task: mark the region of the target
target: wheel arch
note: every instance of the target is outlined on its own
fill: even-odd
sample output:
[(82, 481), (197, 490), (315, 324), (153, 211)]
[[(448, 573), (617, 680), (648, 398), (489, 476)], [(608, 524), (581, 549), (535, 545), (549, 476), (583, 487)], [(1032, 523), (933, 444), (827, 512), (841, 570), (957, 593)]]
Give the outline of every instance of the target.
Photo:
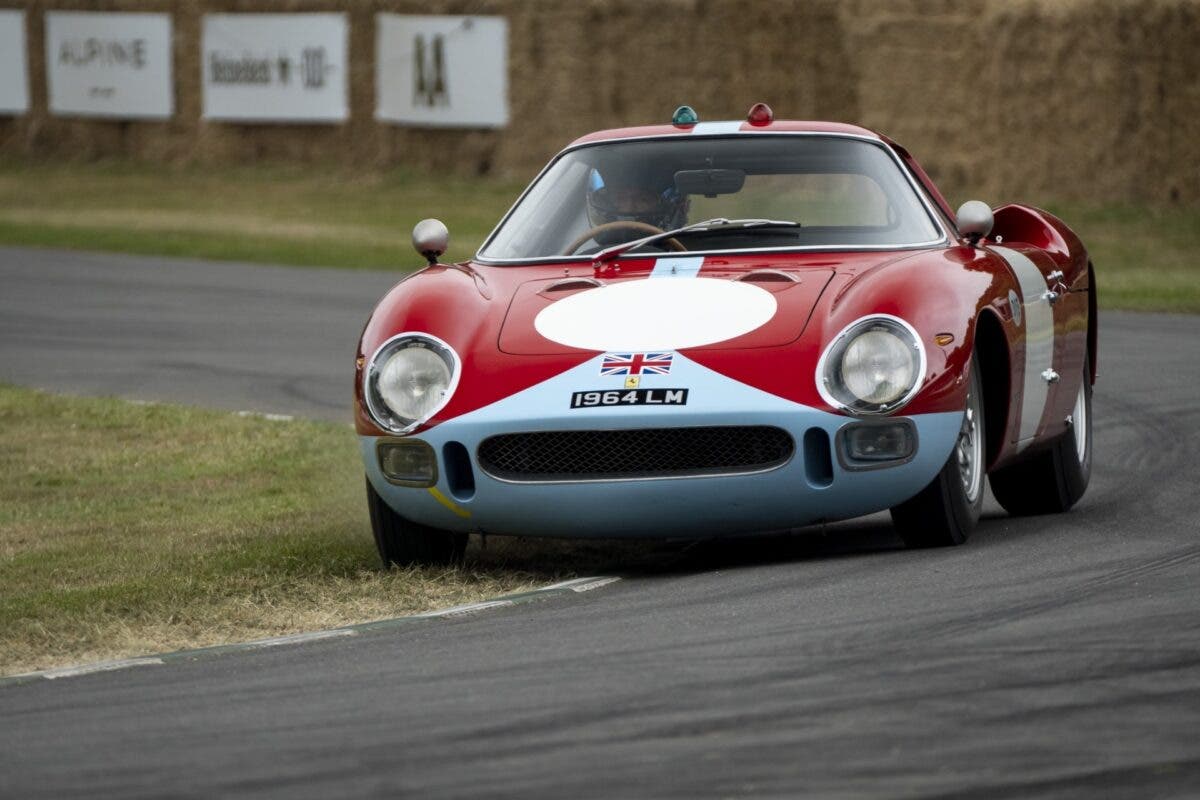
[(1097, 375), (1098, 351), (1098, 318), (1097, 295), (1094, 266), (1090, 260), (1087, 267), (1088, 277), (1088, 310), (1087, 349), (1089, 360), (1089, 379), (1093, 385)]
[(989, 466), (994, 463), (1004, 444), (1011, 404), (1010, 367), (1010, 353), (1002, 325), (997, 315), (988, 309), (980, 312), (975, 328), (974, 351), (980, 365), (980, 377), (983, 384), (983, 394), (985, 425), (985, 465)]

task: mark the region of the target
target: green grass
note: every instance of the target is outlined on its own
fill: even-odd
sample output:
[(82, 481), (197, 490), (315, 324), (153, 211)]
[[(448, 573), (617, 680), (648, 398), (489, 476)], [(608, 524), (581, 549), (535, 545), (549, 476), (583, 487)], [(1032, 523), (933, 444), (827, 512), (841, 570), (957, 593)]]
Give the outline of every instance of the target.
[(59, 397), (0, 384), (0, 674), (280, 635), (414, 613), (519, 591), (595, 569), (599, 560), (613, 557), (603, 546), (491, 540), (484, 551), (474, 541), (461, 569), (380, 569), (365, 509), (362, 468), (353, 431), (346, 426), (302, 421), (281, 422), (168, 405), (142, 405), (116, 400)]
[(411, 247), (411, 228), (423, 217), (441, 217), (451, 228), (450, 260), (469, 258), (522, 188), (521, 182), (420, 178), (398, 170), (360, 173), (296, 166), (271, 165), (248, 167), (158, 167), (123, 161), (65, 164), (0, 160), (0, 243), (348, 268), (413, 268), (424, 263)]
[[(450, 261), (468, 258), (520, 192), (524, 181), (435, 179), (396, 170), (367, 173), (316, 167), (265, 165), (238, 167), (158, 167), (123, 161), (89, 163), (31, 162), (0, 160), (0, 243), (345, 268), (415, 268), (423, 263), (410, 247), (411, 226), (424, 217), (439, 217), (451, 228)], [(1059, 203), (1030, 197), (1063, 218), (1083, 238), (1097, 267), (1101, 307), (1200, 313), (1200, 207), (1153, 207), (1130, 204)]]
[(1099, 205), (1065, 203), (1047, 205), (1048, 209), (1073, 228), (1088, 248), (1097, 272), (1098, 298), (1101, 309), (1119, 309), (1200, 313), (1200, 207), (1151, 207), (1115, 204)]

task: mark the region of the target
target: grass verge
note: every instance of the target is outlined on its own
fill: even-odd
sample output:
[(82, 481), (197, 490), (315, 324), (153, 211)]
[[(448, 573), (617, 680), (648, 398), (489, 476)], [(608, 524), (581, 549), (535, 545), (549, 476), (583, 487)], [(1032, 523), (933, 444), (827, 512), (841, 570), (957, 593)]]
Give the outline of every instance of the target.
[(1200, 313), (1200, 207), (1147, 207), (1124, 204), (1104, 204), (1060, 203), (1047, 208), (1073, 228), (1087, 247), (1096, 267), (1101, 311), (1111, 309)]
[[(88, 163), (50, 163), (0, 160), (0, 243), (344, 268), (414, 268), (422, 263), (409, 244), (412, 226), (423, 217), (439, 217), (451, 228), (450, 260), (468, 259), (519, 193), (525, 181), (437, 179), (391, 170), (367, 174), (304, 166), (263, 165), (240, 167), (158, 167), (123, 161)], [(1147, 207), (1130, 204), (1056, 203), (1028, 197), (1068, 221), (1087, 245), (1097, 266), (1101, 307), (1200, 313), (1200, 207)]]
[(494, 544), (482, 552), (474, 542), (462, 569), (379, 569), (366, 514), (361, 469), (353, 432), (345, 426), (301, 421), (282, 422), (168, 405), (140, 405), (117, 400), (66, 398), (0, 384), (0, 674), (281, 635), (421, 612), (533, 588), (593, 568), (602, 548)]
[(53, 163), (0, 160), (0, 239), (2, 243), (342, 268), (414, 268), (424, 263), (411, 247), (411, 229), (420, 218), (442, 218), (452, 230), (448, 259), (462, 260), (471, 256), (522, 188), (523, 182), (417, 177), (400, 170), (360, 173), (291, 165), (231, 167), (159, 167), (124, 161), (88, 163)]

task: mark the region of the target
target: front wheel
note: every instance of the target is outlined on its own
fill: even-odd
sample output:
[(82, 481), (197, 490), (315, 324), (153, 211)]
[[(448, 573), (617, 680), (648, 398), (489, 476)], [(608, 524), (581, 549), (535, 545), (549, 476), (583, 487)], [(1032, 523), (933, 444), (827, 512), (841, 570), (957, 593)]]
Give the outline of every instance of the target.
[(462, 561), (468, 537), (466, 533), (454, 533), (431, 528), (406, 519), (398, 514), (385, 503), (368, 480), (366, 486), (369, 513), (375, 542), (384, 567), (416, 565), (442, 566), (456, 564)]
[(929, 485), (912, 498), (890, 509), (898, 533), (908, 547), (932, 547), (956, 545), (964, 543), (979, 520), (983, 497), (983, 481), (986, 452), (984, 437), (985, 426), (982, 387), (977, 358), (972, 358), (968, 391), (962, 423), (954, 448), (942, 469)]
[(1082, 377), (1071, 416), (1070, 429), (1058, 438), (1051, 447), (1033, 458), (993, 472), (990, 477), (993, 493), (1000, 505), (1012, 515), (1030, 515), (1063, 512), (1072, 507), (1083, 495), (1090, 480), (1093, 453), (1090, 368), (1089, 362), (1085, 358)]

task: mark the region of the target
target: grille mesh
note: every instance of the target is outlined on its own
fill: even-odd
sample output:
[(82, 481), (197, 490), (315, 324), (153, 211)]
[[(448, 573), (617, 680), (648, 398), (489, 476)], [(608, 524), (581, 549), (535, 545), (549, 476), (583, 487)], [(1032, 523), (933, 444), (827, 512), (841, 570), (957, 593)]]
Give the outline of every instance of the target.
[(772, 426), (724, 426), (600, 431), (556, 431), (497, 435), (486, 439), (478, 449), (479, 467), (494, 477), (510, 481), (541, 482), (572, 480), (604, 480), (661, 477), (676, 477), (761, 471), (781, 465), (789, 460), (794, 450), (794, 442), (786, 431)]

